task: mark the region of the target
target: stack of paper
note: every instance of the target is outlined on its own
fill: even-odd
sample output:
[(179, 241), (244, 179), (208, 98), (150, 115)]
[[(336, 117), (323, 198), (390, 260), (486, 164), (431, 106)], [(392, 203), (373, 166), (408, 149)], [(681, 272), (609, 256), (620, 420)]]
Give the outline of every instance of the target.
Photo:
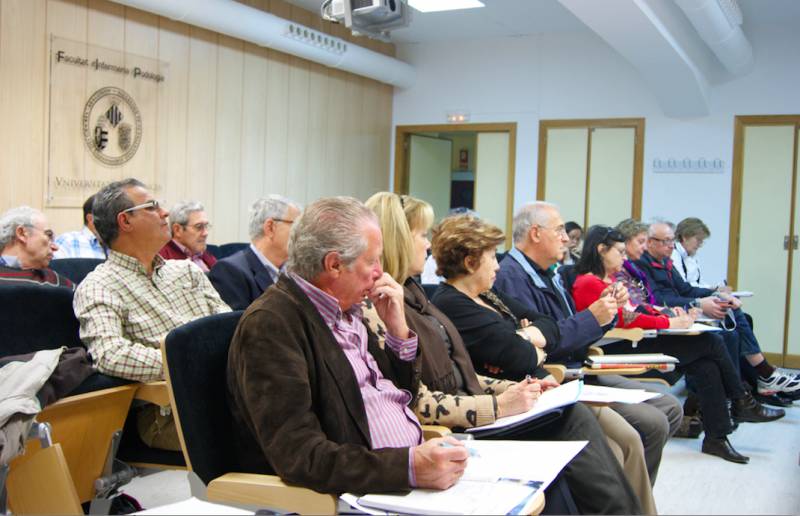
[(583, 385), (579, 401), (589, 403), (620, 403), (633, 404), (643, 402), (661, 396), (661, 393), (651, 392), (641, 389), (623, 389), (603, 386), (591, 385)]
[(405, 495), (382, 495), (372, 494), (359, 497), (350, 494), (342, 495), (342, 499), (352, 506), (368, 510), (373, 509), (408, 514), (518, 514), (538, 492), (546, 489), (558, 474), (588, 442), (584, 441), (550, 442), (518, 441), (467, 441), (465, 445), (473, 450), (464, 476), (458, 483), (444, 491), (416, 489)]
[(499, 434), (517, 427), (527, 424), (531, 421), (556, 413), (560, 412), (562, 408), (577, 403), (583, 385), (583, 381), (573, 381), (547, 391), (542, 394), (531, 409), (523, 413), (497, 419), (493, 424), (467, 429), (466, 432), (481, 437), (486, 437)]
[(607, 369), (638, 368), (653, 369), (661, 371), (671, 371), (675, 369), (675, 365), (679, 362), (677, 358), (663, 354), (655, 353), (653, 354), (617, 354), (609, 355), (591, 356), (586, 359), (586, 364), (593, 369)]
[(692, 334), (697, 334), (707, 332), (717, 332), (723, 330), (719, 327), (701, 323), (696, 321), (690, 328), (682, 329), (662, 329), (658, 330), (659, 334), (671, 335)]

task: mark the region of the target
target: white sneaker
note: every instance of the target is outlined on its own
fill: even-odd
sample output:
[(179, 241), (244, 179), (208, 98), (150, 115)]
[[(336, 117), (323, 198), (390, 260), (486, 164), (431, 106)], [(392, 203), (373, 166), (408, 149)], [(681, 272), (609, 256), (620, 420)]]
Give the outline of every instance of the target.
[(778, 392), (789, 393), (793, 393), (800, 392), (800, 380), (795, 373), (776, 368), (770, 377), (766, 379), (758, 377), (758, 393), (764, 395), (770, 395)]

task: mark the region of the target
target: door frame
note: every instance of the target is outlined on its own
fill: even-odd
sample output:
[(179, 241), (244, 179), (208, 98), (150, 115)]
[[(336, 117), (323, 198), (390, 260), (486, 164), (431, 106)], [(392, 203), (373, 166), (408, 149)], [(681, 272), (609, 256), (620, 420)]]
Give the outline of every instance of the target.
[[(800, 128), (800, 115), (736, 115), (734, 121), (734, 136), (729, 234), (727, 281), (734, 289), (738, 288), (739, 257), (741, 220), (744, 148), (744, 131), (747, 126), (795, 126), (795, 141), (793, 162), (789, 235), (794, 235), (797, 230), (794, 224), (797, 207), (795, 201), (797, 190), (798, 171), (797, 170), (798, 150), (797, 133)], [(789, 367), (800, 368), (800, 355), (788, 355), (788, 328), (790, 313), (793, 251), (790, 246), (787, 256), (787, 286), (784, 307), (784, 336), (782, 346), (782, 354), (764, 353), (769, 361)]]
[[(604, 119), (562, 119), (540, 120), (539, 129), (537, 179), (537, 187), (536, 200), (546, 200), (547, 130), (557, 128), (585, 128), (589, 129), (602, 128), (634, 128), (634, 161), (631, 214), (633, 218), (637, 219), (641, 218), (642, 202), (644, 151), (645, 118), (606, 118)], [(591, 130), (588, 141), (586, 169), (587, 175), (585, 198), (585, 203), (588, 203), (591, 176), (589, 172), (591, 147)], [(588, 210), (584, 209), (584, 230), (588, 219)]]
[(409, 138), (412, 134), (421, 133), (464, 132), (487, 133), (508, 133), (509, 137), (508, 160), (508, 178), (506, 192), (506, 213), (505, 230), (507, 247), (511, 245), (511, 239), (515, 177), (516, 143), (517, 122), (501, 122), (495, 123), (441, 124), (419, 125), (396, 125), (395, 132), (394, 181), (393, 186), (394, 192), (400, 194), (407, 194), (409, 189)]

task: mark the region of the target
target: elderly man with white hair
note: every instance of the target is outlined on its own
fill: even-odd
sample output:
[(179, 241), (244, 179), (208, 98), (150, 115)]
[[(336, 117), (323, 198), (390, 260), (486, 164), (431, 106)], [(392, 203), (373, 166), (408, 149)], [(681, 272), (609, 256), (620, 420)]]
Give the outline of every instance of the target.
[(300, 207), (292, 201), (279, 195), (271, 195), (255, 201), (250, 210), (249, 230), (251, 242), (248, 247), (230, 256), (218, 261), (209, 274), (209, 278), (224, 301), (235, 310), (245, 309), (269, 287), (277, 281), (280, 272), (288, 256), (288, 241), (291, 228), (300, 214)]
[(9, 210), (0, 217), (0, 284), (37, 284), (47, 286), (75, 288), (74, 284), (48, 267), (58, 246), (54, 242), (54, 234), (42, 212), (28, 206), (22, 206)]
[(208, 219), (203, 205), (196, 201), (181, 201), (174, 206), (169, 213), (169, 219), (172, 238), (159, 252), (160, 256), (167, 260), (190, 260), (194, 263), (204, 272), (209, 272), (216, 262), (216, 258), (207, 251), (207, 240), (209, 232), (212, 226)]
[[(447, 489), (463, 475), (469, 454), (464, 446), (450, 437), (424, 441), (420, 424), (410, 406), (419, 381), (414, 368), (418, 339), (406, 324), (402, 287), (381, 269), (382, 234), (374, 213), (352, 197), (323, 198), (310, 205), (296, 221), (290, 235), (288, 271), (243, 313), (231, 343), (228, 359), (227, 378), (237, 457), (245, 472), (274, 472), (286, 482), (326, 493), (365, 493), (403, 491), (413, 487)], [(362, 301), (368, 296), (386, 327), (384, 348), (363, 320)]]

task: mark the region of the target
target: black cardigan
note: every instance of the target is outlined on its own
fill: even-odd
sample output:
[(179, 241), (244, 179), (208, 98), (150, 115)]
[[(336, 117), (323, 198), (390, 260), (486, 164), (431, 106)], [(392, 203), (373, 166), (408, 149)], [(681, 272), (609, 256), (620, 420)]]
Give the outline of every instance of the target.
[[(515, 321), (508, 315), (485, 308), (449, 284), (442, 283), (431, 301), (451, 320), (458, 330), (471, 357), (474, 367), (479, 374), (519, 381), (529, 374), (542, 378), (549, 374), (539, 366), (536, 351), (530, 342), (518, 335)], [(497, 296), (510, 310), (518, 320), (526, 319), (540, 330), (548, 343), (560, 341), (560, 333), (555, 320), (548, 316), (528, 309), (513, 299), (494, 291)]]

